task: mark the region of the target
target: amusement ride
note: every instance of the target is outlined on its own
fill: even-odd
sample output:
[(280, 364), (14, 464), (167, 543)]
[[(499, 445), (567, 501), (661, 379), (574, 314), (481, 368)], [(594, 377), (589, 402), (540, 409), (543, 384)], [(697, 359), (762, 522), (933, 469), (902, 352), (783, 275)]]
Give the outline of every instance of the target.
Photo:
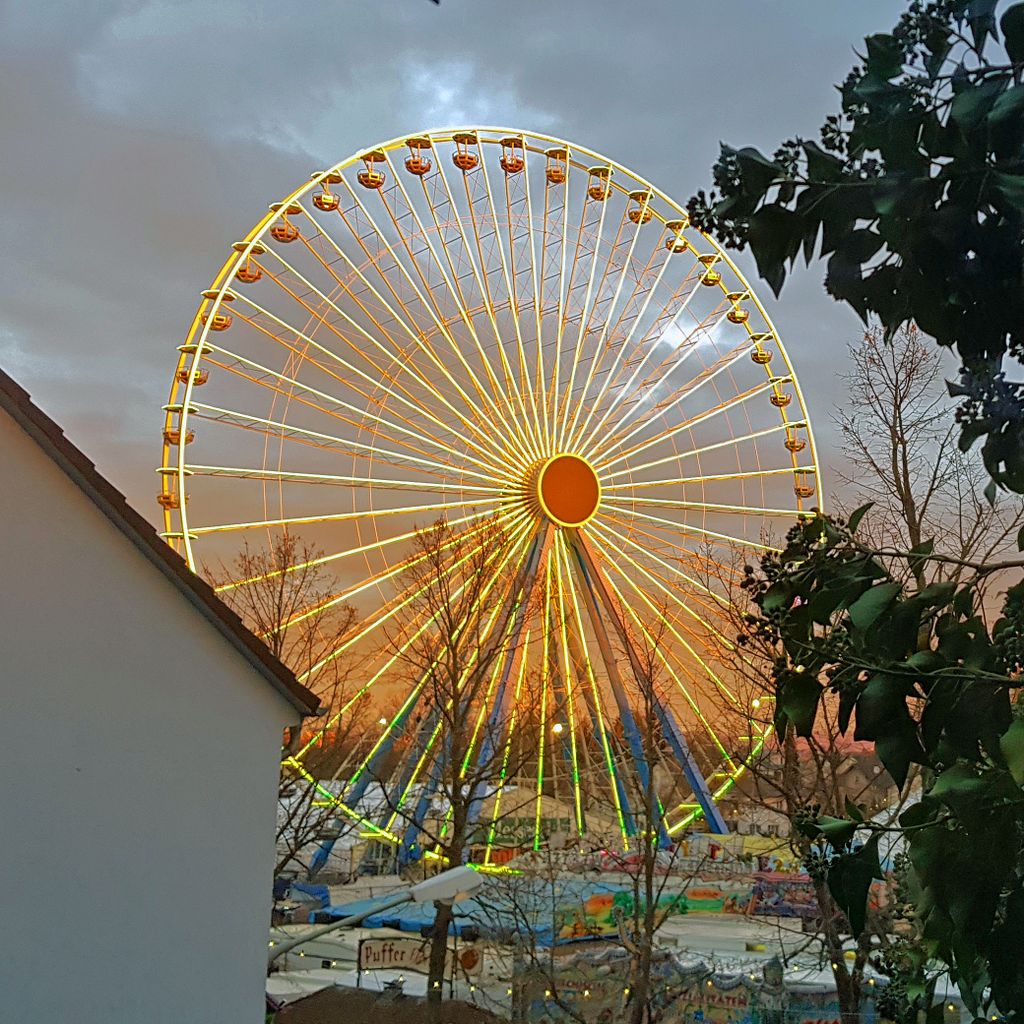
[[(660, 832), (670, 840), (703, 817), (710, 832), (727, 828), (716, 804), (745, 769), (714, 708), (739, 699), (723, 669), (730, 598), (742, 561), (773, 546), (795, 518), (817, 504), (818, 469), (811, 427), (792, 364), (762, 304), (721, 246), (691, 225), (684, 209), (636, 173), (584, 147), (528, 131), (459, 127), (392, 139), (315, 174), (269, 210), (233, 250), (203, 297), (178, 357), (164, 423), (160, 495), (165, 537), (197, 572), (211, 553), (237, 550), (243, 538), (310, 537), (335, 583), (328, 601), (357, 609), (356, 621), (328, 658), (353, 657), (355, 692), (288, 755), (288, 766), (318, 784), (338, 815), (406, 859), (418, 856), (425, 817), (436, 813), (437, 768), (447, 748), (443, 715), (429, 707), (424, 681), (400, 676), (397, 643), (422, 643), (437, 626), (429, 614), (413, 618), (418, 532), (443, 519), (452, 548), (452, 588), (459, 591), (465, 564), (486, 565), (478, 627), (492, 646), (488, 684), (473, 697), (476, 722), (489, 723), (466, 758), (496, 760), (487, 800), (478, 803), (477, 861), (491, 864), (510, 833), (504, 822), (515, 792), (515, 844), (538, 849), (558, 826), (570, 837), (612, 833), (627, 847), (638, 829), (637, 799), (656, 787)], [(314, 779), (305, 762), (342, 716), (358, 713), (374, 736), (333, 780)], [(383, 719), (366, 696), (398, 690), (398, 711)], [(513, 773), (501, 769), (527, 732), (533, 749)], [(652, 747), (638, 705), (646, 691), (657, 735)], [(743, 742), (748, 757), (765, 742), (760, 734)], [(382, 787), (388, 800), (370, 805), (372, 784)], [(320, 663), (302, 678), (315, 690)]]

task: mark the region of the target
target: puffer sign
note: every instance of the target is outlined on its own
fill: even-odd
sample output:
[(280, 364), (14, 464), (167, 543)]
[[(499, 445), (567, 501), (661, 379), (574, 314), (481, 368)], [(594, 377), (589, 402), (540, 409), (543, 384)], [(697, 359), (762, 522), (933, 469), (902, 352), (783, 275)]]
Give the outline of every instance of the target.
[[(426, 974), (429, 970), (430, 944), (428, 940), (395, 937), (397, 938), (368, 938), (360, 941), (358, 949), (358, 970), (402, 970)], [(454, 962), (459, 972), (465, 974), (474, 974), (479, 972), (482, 962), (479, 950), (472, 946), (466, 946), (455, 953), (449, 948), (446, 968), (450, 970)]]

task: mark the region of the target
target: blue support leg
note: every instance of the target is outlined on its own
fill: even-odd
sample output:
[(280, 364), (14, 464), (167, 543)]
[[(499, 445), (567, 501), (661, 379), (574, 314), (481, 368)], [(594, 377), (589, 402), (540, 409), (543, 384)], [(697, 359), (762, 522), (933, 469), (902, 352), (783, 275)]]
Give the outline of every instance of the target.
[[(626, 695), (623, 683), (598, 604), (595, 584), (599, 583), (585, 549), (576, 536), (571, 543), (576, 559), (576, 565), (583, 583), (582, 594), (595, 634), (619, 713), (625, 737), (634, 761), (642, 793), (648, 793), (652, 784), (651, 777), (651, 767), (648, 763), (641, 734)], [(666, 830), (660, 802), (656, 814), (658, 821), (659, 845), (666, 846), (671, 842)]]
[[(488, 718), (487, 725), (476, 760), (478, 769), (490, 764), (498, 747), (503, 740), (509, 716), (511, 700), (515, 688), (512, 682), (513, 673), (521, 653), (519, 646), (530, 598), (542, 552), (547, 542), (547, 528), (543, 528), (534, 538), (523, 570), (511, 587), (510, 595), (514, 600), (507, 628), (500, 643), (508, 645), (509, 649), (501, 670), (501, 675)], [(468, 825), (474, 825), (481, 813), (484, 796), (474, 795), (468, 806)]]
[[(386, 738), (358, 771), (354, 785), (351, 780), (343, 795), (346, 805), (354, 811), (363, 798), (368, 787), (377, 777), (376, 769), (392, 749), (397, 738), (404, 732), (405, 726), (422, 693), (422, 687), (413, 692), (400, 709), (392, 723)], [(311, 859), (307, 874), (311, 880), (326, 864), (335, 844), (336, 839), (330, 839), (322, 841)]]
[(671, 712), (661, 701), (656, 700), (656, 709), (663, 733), (684, 773), (704, 814), (705, 819), (712, 833), (727, 834), (729, 830), (725, 820), (714, 800), (706, 781), (698, 767), (683, 733)]

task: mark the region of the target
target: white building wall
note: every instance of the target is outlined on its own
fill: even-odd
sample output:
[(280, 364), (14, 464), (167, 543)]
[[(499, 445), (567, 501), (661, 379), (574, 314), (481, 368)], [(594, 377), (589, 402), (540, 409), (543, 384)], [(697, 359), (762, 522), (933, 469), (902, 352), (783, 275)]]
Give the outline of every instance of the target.
[(297, 714), (4, 413), (0, 416), (0, 1019), (38, 1024), (163, 1024), (251, 1024), (262, 1019), (280, 732)]

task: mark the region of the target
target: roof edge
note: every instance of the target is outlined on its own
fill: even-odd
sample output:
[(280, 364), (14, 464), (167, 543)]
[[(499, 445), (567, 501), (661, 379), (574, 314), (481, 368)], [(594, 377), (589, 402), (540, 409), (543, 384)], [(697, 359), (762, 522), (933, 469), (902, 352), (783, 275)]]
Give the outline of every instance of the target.
[(68, 440), (59, 426), (33, 402), (29, 393), (0, 368), (0, 405), (44, 452), (105, 516), (175, 587), (281, 696), (303, 717), (316, 715), (321, 700), (297, 679), (244, 624), (237, 614), (222, 601), (208, 583), (190, 570), (186, 562), (159, 535), (155, 529), (97, 469), (84, 453)]

